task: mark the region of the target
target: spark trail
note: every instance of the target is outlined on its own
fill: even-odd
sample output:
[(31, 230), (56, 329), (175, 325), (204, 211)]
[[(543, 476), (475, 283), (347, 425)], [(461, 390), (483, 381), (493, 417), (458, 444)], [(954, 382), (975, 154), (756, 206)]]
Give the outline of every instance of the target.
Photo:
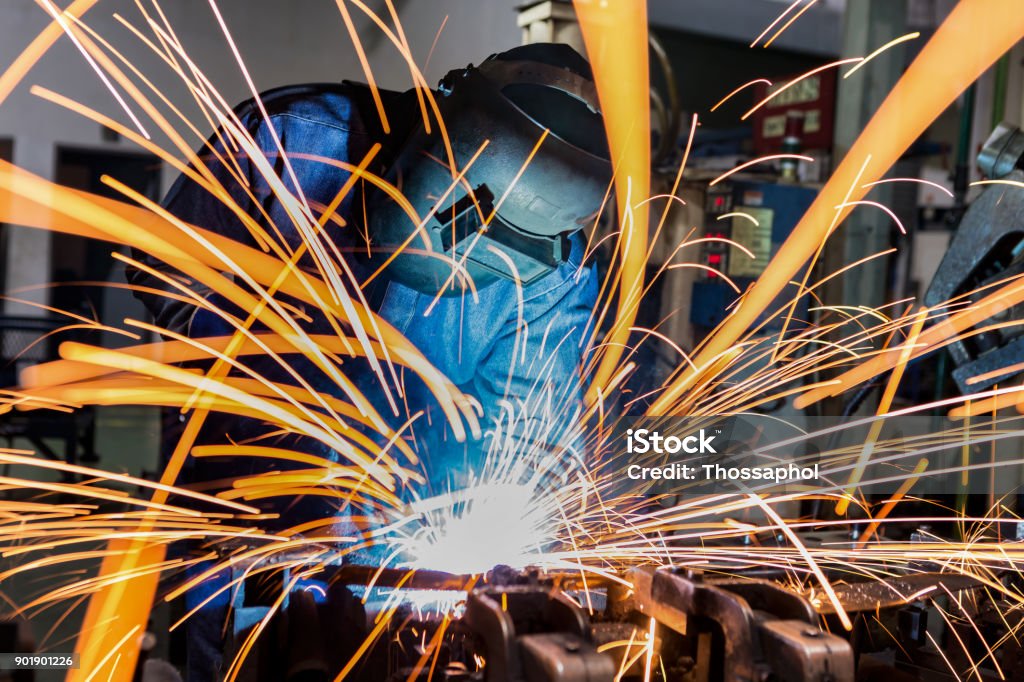
[[(977, 518), (958, 510), (961, 539), (903, 543), (884, 539), (891, 524), (941, 522), (946, 512), (898, 518), (894, 511), (913, 500), (914, 484), (937, 476), (995, 469), (994, 462), (967, 461), (940, 468), (919, 465), (941, 447), (992, 447), (1021, 434), (1017, 417), (953, 427), (915, 439), (887, 440), (876, 431), (869, 448), (834, 447), (819, 454), (826, 485), (813, 490), (752, 487), (691, 495), (623, 482), (614, 434), (629, 411), (704, 418), (752, 412), (783, 397), (803, 405), (850, 390), (891, 368), (896, 383), (908, 362), (955, 339), (1024, 297), (1020, 280), (1006, 281), (969, 306), (962, 299), (928, 310), (900, 300), (877, 309), (832, 307), (819, 299), (822, 285), (862, 262), (816, 280), (791, 281), (877, 182), (892, 163), (953, 98), (1024, 34), (1024, 18), (1011, 0), (963, 0), (902, 78), (784, 247), (718, 330), (692, 353), (671, 342), (680, 359), (668, 380), (643, 395), (625, 392), (642, 346), (671, 338), (634, 322), (648, 287), (650, 184), (646, 16), (628, 2), (575, 2), (595, 74), (617, 171), (606, 211), (616, 225), (610, 236), (593, 233), (591, 244), (610, 240), (614, 255), (594, 317), (597, 331), (580, 354), (590, 387), (585, 404), (576, 407), (559, 388), (539, 383), (524, 395), (507, 395), (502, 416), (481, 424), (478, 406), (369, 306), (345, 258), (323, 229), (357, 181), (375, 184), (402, 204), (401, 190), (368, 171), (370, 159), (348, 166), (353, 178), (330, 206), (314, 206), (274, 170), (284, 148), (263, 151), (180, 43), (157, 2), (137, 3), (139, 18), (118, 20), (179, 79), (183, 94), (200, 107), (203, 124), (186, 120), (172, 93), (157, 91), (120, 51), (89, 28), (86, 12), (94, 3), (79, 0), (52, 22), (0, 78), (0, 104), (62, 33), (73, 39), (124, 106), (143, 113), (137, 131), (53, 91), (34, 87), (34, 95), (109, 127), (197, 182), (245, 225), (256, 248), (218, 236), (215, 225), (189, 225), (110, 177), (105, 182), (125, 197), (121, 202), (65, 188), (6, 163), (0, 164), (0, 222), (100, 239), (145, 251), (188, 278), (166, 277), (167, 295), (215, 314), (231, 328), (229, 335), (194, 340), (142, 321), (126, 320), (121, 333), (157, 332), (165, 340), (111, 350), (83, 343), (62, 343), (60, 360), (30, 368), (2, 400), (7, 410), (77, 409), (85, 405), (142, 405), (181, 409), (192, 421), (160, 483), (49, 462), (20, 451), (0, 451), (0, 464), (61, 473), (71, 482), (44, 482), (27, 475), (0, 476), (0, 515), (0, 553), (18, 562), (0, 575), (9, 577), (84, 560), (102, 563), (96, 576), (68, 575), (64, 583), (13, 608), (24, 614), (90, 597), (88, 626), (77, 644), (84, 666), (71, 679), (130, 680), (138, 652), (137, 634), (152, 606), (158, 578), (209, 560), (215, 562), (162, 597), (174, 600), (223, 568), (294, 556), (284, 564), (309, 572), (372, 548), (383, 548), (385, 568), (478, 574), (499, 563), (569, 575), (588, 591), (641, 564), (691, 566), (732, 575), (751, 567), (775, 568), (825, 609), (844, 616), (836, 575), (871, 580), (914, 572), (921, 561), (978, 580), (1014, 611), (1023, 606), (1021, 594), (998, 578), (1001, 571), (1020, 571), (1021, 549), (1001, 539), (1015, 517), (999, 503)], [(408, 434), (423, 426), (422, 414), (401, 414), (405, 374), (422, 379), (457, 441), (488, 435), (487, 459), (466, 488), (435, 495), (424, 492), (422, 462)], [(194, 445), (192, 439), (208, 412), (261, 420), (278, 431), (315, 440), (336, 458), (256, 442)], [(210, 495), (174, 485), (185, 457), (227, 457), (288, 461), (288, 472), (237, 478), (226, 490)], [(385, 19), (355, 0), (337, 4), (354, 43), (360, 43), (349, 13), (363, 12), (406, 61), (425, 123), (448, 134), (391, 4)], [(258, 501), (309, 495), (328, 497), (353, 521), (340, 533), (328, 519), (270, 532)], [(229, 168), (243, 196), (253, 195), (238, 166), (247, 161), (286, 208), (290, 225), (270, 225), (245, 210), (200, 158), (210, 156)], [(1021, 402), (1019, 386), (909, 409), (973, 409), (974, 415)], [(379, 414), (348, 371), (361, 358), (389, 399), (390, 414)], [(860, 544), (805, 545), (802, 531), (833, 527), (866, 531)], [(797, 503), (818, 498), (857, 513), (833, 519), (799, 516)], [(166, 559), (165, 547), (181, 540), (199, 541), (207, 554), (195, 559)], [(764, 34), (773, 41), (815, 3), (793, 4)], [(333, 333), (311, 332), (299, 304), (324, 312)], [(330, 391), (318, 390), (292, 363), (297, 356), (330, 382)], [(221, 144), (194, 149), (180, 129), (200, 139), (202, 127), (215, 127)], [(884, 481), (896, 487), (891, 499), (871, 504), (861, 490)], [(472, 295), (474, 285), (447, 254), (431, 254), (454, 264), (451, 281)], [(792, 311), (806, 297), (819, 324), (797, 324)], [(256, 368), (267, 359), (290, 377), (290, 384), (271, 380)], [(637, 643), (649, 677), (658, 664), (647, 641)], [(304, 237), (298, 250), (278, 238), (290, 226)], [(215, 307), (203, 292), (213, 292), (243, 314)], [(753, 323), (761, 315), (783, 323), (781, 333)], [(767, 306), (788, 286), (792, 300), (773, 311)], [(453, 190), (463, 177), (448, 146)], [(692, 235), (671, 250), (672, 258), (702, 238)], [(364, 650), (388, 627), (386, 610)], [(402, 205), (420, 229), (431, 220)], [(908, 413), (883, 408), (878, 423)], [(236, 48), (241, 79), (253, 83)], [(498, 522), (509, 531), (486, 544)], [(306, 253), (314, 255), (315, 268), (298, 266)], [(665, 262), (658, 276), (686, 263)], [(517, 354), (512, 363), (546, 362)], [(166, 148), (142, 132), (159, 131)], [(229, 41), (229, 28), (217, 12), (218, 24)], [(372, 66), (358, 48), (369, 81)], [(199, 360), (213, 369), (189, 369)]]

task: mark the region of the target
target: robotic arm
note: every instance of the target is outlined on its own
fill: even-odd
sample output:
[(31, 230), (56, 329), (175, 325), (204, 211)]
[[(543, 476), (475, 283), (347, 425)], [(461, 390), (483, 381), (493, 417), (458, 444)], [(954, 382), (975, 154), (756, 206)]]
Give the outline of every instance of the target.
[[(987, 177), (1009, 182), (989, 186), (968, 208), (923, 300), (929, 307), (956, 300), (946, 313), (953, 313), (990, 293), (995, 288), (1024, 274), (1024, 131), (1003, 123), (992, 134), (979, 154), (978, 162)], [(961, 392), (966, 394), (984, 390), (1020, 373), (1024, 355), (1024, 304), (1007, 309), (960, 338), (948, 348), (956, 367), (953, 376)], [(989, 330), (982, 329), (1012, 320), (1022, 323)]]

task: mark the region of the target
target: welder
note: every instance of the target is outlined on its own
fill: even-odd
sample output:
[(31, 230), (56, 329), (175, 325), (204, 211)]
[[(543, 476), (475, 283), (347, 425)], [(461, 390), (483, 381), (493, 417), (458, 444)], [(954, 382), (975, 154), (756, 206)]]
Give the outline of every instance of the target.
[[(372, 309), (418, 347), (428, 360), (483, 407), (485, 428), (501, 416), (502, 407), (544, 400), (566, 416), (582, 397), (581, 358), (597, 293), (595, 267), (585, 256), (584, 227), (594, 224), (612, 176), (596, 88), (587, 61), (566, 45), (533, 44), (491, 56), (478, 65), (450, 71), (434, 93), (449, 137), (446, 142), (436, 121), (423, 118), (419, 93), (378, 91), (354, 82), (283, 87), (263, 94), (259, 100), (242, 104), (235, 112), (288, 189), (315, 210), (326, 211), (351, 178), (349, 169), (365, 160), (375, 144), (382, 145), (367, 168), (397, 186), (419, 216), (434, 216), (420, 229), (394, 198), (367, 181), (358, 181), (324, 223), (325, 237), (355, 274)], [(456, 443), (428, 392), (405, 372), (403, 415), (394, 415), (370, 366), (345, 358), (342, 370), (398, 429), (410, 416), (423, 411), (410, 430), (433, 488), (459, 485), (460, 477), (480, 464), (483, 442)], [(198, 156), (248, 214), (293, 251), (303, 243), (291, 216), (250, 160), (215, 133)], [(161, 328), (193, 338), (231, 335), (236, 329), (210, 309), (147, 290), (175, 291), (149, 269), (177, 276), (171, 268), (141, 252), (134, 255), (147, 267), (129, 270), (129, 279)], [(222, 202), (183, 174), (165, 197), (164, 206), (177, 218), (257, 247), (247, 226)], [(228, 594), (211, 600), (188, 625), (188, 680), (216, 679)], [(255, 443), (331, 455), (319, 445), (276, 433), (258, 420), (210, 416), (196, 443)], [(219, 459), (191, 459), (179, 482), (204, 485), (282, 467), (259, 458)], [(325, 497), (277, 508), (282, 528), (340, 512)], [(297, 356), (292, 365), (319, 390), (337, 395), (338, 389), (307, 361)], [(274, 382), (296, 383), (276, 362), (247, 359), (247, 364)], [(165, 428), (165, 450), (173, 449), (184, 417), (175, 413)], [(199, 291), (216, 307), (244, 320), (248, 314), (210, 292)], [(332, 333), (316, 310), (305, 309), (307, 332)], [(574, 435), (550, 428), (547, 440), (569, 444)], [(216, 588), (191, 594), (188, 604), (198, 604)], [(315, 265), (307, 253), (298, 263), (313, 272)], [(464, 179), (454, 183), (451, 160)], [(452, 261), (466, 268), (453, 275)], [(420, 238), (430, 239), (432, 249), (424, 249)]]

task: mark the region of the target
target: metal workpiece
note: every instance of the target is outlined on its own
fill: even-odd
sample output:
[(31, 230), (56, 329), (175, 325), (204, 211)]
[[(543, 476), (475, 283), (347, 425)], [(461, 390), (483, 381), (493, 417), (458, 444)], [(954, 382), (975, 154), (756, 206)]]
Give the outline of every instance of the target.
[(846, 640), (821, 630), (816, 626), (795, 620), (781, 620), (767, 619), (758, 624), (761, 645), (767, 665), (773, 672), (772, 679), (828, 682), (853, 681), (855, 666), (853, 650)]
[(597, 651), (592, 639), (589, 618), (582, 608), (559, 591), (531, 585), (513, 585), (508, 587), (480, 588), (469, 593), (461, 627), (470, 632), (482, 648), (481, 654), (485, 661), (486, 680), (509, 682), (612, 682), (616, 671), (612, 658)]
[(854, 657), (849, 643), (844, 639), (818, 629), (816, 611), (804, 598), (768, 581), (705, 581), (699, 572), (644, 567), (631, 570), (629, 576), (634, 585), (635, 609), (680, 634), (696, 640), (705, 634), (705, 646), (698, 649), (697, 668), (704, 668), (711, 677), (726, 682), (852, 682), (854, 678)]
[(593, 645), (567, 633), (549, 633), (534, 635), (523, 635), (519, 640), (522, 656), (524, 679), (531, 681), (546, 681), (601, 682), (613, 680), (615, 673), (615, 667), (610, 657), (598, 652)]
[[(833, 590), (839, 602), (847, 613), (874, 612), (880, 609), (896, 608), (907, 604), (913, 595), (925, 596), (934, 592), (954, 594), (983, 587), (983, 583), (978, 579), (970, 575), (947, 574), (934, 572), (894, 577), (883, 580), (862, 581), (849, 583), (839, 582), (833, 585)], [(818, 613), (824, 615), (836, 614), (835, 605), (829, 600), (823, 599), (815, 606)]]
[[(504, 566), (497, 566), (482, 575), (435, 570), (389, 567), (352, 563), (348, 555), (326, 545), (314, 545), (308, 550), (261, 554), (240, 560), (230, 558), (237, 552), (252, 549), (252, 545), (241, 543), (225, 543), (218, 549), (218, 556), (225, 561), (230, 560), (231, 570), (237, 575), (276, 566), (283, 570), (290, 566), (319, 566), (329, 573), (332, 581), (351, 586), (403, 588), (409, 590), (441, 590), (462, 591), (485, 585), (542, 584), (552, 587), (570, 588), (580, 583), (579, 573), (561, 571), (543, 572), (536, 569), (517, 570)], [(598, 575), (587, 579), (589, 585), (605, 585), (605, 580)]]

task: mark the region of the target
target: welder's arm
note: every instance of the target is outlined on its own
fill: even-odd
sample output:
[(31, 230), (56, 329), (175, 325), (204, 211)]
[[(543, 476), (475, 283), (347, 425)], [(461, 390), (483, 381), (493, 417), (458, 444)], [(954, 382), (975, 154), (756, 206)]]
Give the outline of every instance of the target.
[[(252, 245), (251, 235), (237, 215), (225, 203), (182, 173), (177, 179), (161, 204), (172, 214), (185, 222), (217, 233), (244, 244)], [(198, 309), (195, 305), (150, 291), (137, 291), (136, 295), (152, 314), (157, 325), (174, 332), (197, 337), (229, 332), (228, 324), (205, 310), (197, 317)], [(238, 176), (239, 168), (245, 181), (252, 184), (252, 166), (246, 155), (235, 152), (236, 167), (230, 169), (205, 147), (198, 152), (198, 156), (241, 209), (250, 215), (255, 215), (255, 208)], [(181, 295), (180, 291), (156, 275), (139, 268), (128, 267), (126, 273), (129, 283), (135, 286)], [(144, 252), (133, 249), (132, 257), (147, 267), (174, 278), (182, 279), (182, 275), (170, 265)], [(204, 298), (210, 298), (211, 292), (199, 283), (187, 282), (190, 288)], [(225, 160), (223, 146), (215, 135), (209, 142)], [(227, 302), (216, 301), (217, 305), (222, 306)]]
[(597, 276), (592, 265), (579, 270), (578, 261), (562, 267), (556, 275), (524, 291), (523, 314), (524, 325), (519, 325), (516, 310), (476, 372), (475, 392), (483, 404), (490, 424), (496, 416), (501, 418), (505, 434), (511, 433), (513, 437), (525, 439), (518, 447), (536, 446), (565, 453), (568, 449), (578, 450), (579, 439), (577, 418), (581, 407), (584, 384), (580, 372), (585, 337), (589, 332), (592, 311), (597, 297)]

